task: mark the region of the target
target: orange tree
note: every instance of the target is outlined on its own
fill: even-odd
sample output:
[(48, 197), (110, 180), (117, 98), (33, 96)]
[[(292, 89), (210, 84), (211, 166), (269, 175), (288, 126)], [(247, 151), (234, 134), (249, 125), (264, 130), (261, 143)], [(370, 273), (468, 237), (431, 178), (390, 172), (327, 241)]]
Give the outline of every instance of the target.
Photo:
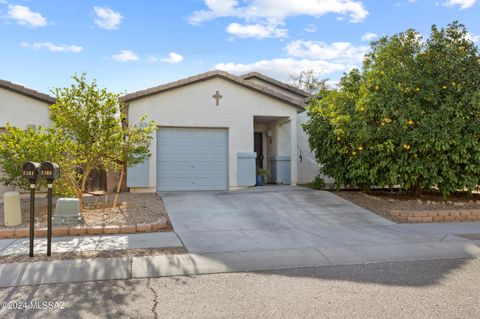
[(335, 178), (337, 185), (357, 186), (366, 189), (373, 186), (390, 186), (399, 185), (416, 193), (436, 186), (445, 197), (456, 190), (474, 190), (480, 183), (480, 59), (477, 47), (469, 40), (464, 26), (455, 22), (443, 28), (432, 27), (430, 36), (426, 39), (413, 30), (383, 38), (372, 44), (371, 52), (365, 56), (362, 69), (353, 71), (343, 76), (337, 90), (320, 92), (318, 98), (311, 101), (307, 109), (310, 117), (304, 128), (309, 135), (311, 147), (315, 152), (323, 173)]

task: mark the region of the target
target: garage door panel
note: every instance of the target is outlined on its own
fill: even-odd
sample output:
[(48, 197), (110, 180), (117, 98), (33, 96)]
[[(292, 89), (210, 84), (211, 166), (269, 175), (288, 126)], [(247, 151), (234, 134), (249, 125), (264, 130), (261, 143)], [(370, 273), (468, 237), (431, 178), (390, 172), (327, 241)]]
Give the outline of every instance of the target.
[(160, 128), (157, 135), (157, 190), (162, 191), (185, 190), (222, 190), (227, 189), (228, 152), (227, 141), (227, 129), (185, 128)]
[(188, 169), (190, 170), (176, 170), (178, 171), (164, 170), (160, 171), (159, 174), (161, 177), (170, 178), (176, 178), (174, 177), (183, 178), (206, 178), (210, 177), (215, 178), (224, 178), (224, 172), (222, 171), (211, 171), (196, 169), (198, 170), (192, 169)]
[(170, 171), (174, 172), (178, 171), (199, 170), (208, 170), (213, 166), (207, 161), (202, 161), (204, 162), (196, 161), (187, 161), (183, 162), (179, 161), (171, 164), (170, 166), (168, 162), (165, 162), (166, 166), (162, 167), (162, 163), (159, 163), (159, 170)]

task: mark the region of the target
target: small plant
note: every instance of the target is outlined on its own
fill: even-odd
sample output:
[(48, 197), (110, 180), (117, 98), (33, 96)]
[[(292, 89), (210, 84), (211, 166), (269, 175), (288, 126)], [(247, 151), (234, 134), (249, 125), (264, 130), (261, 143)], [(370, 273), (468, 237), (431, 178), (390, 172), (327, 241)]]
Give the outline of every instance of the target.
[(257, 168), (256, 185), (259, 186), (264, 186), (265, 184), (265, 180), (268, 178), (269, 174), (268, 170), (263, 168), (259, 168), (258, 170)]
[(264, 179), (268, 178), (269, 174), (269, 171), (267, 169), (263, 168), (259, 168), (258, 170), (257, 168), (257, 176), (262, 176)]
[(308, 187), (315, 190), (321, 190), (326, 188), (326, 184), (322, 177), (319, 174), (312, 182), (308, 184)]

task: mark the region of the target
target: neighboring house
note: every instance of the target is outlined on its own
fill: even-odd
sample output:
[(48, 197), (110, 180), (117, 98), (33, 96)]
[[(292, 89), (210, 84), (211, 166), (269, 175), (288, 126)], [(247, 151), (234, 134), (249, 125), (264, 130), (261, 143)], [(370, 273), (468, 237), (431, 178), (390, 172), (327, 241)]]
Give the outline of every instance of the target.
[[(0, 80), (0, 134), (5, 133), (5, 128), (8, 123), (13, 126), (25, 129), (30, 127), (36, 129), (39, 127), (48, 127), (50, 122), (49, 119), (49, 105), (54, 104), (54, 98), (50, 96), (4, 80)], [(14, 187), (8, 187), (0, 184), (0, 197), (4, 192), (12, 190)]]
[(129, 122), (136, 124), (144, 113), (159, 126), (150, 148), (152, 156), (144, 163), (129, 169), (127, 175), (127, 186), (133, 191), (144, 192), (190, 190), (229, 190), (256, 185), (256, 168), (266, 168), (270, 174), (269, 181), (274, 183), (289, 184), (305, 183), (313, 180), (318, 173), (318, 168), (309, 149), (306, 136), (300, 125), (306, 121), (304, 110), (309, 94), (291, 86), (258, 73), (251, 73), (238, 77), (223, 71), (212, 71), (174, 82), (129, 94), (122, 98), (127, 105)]

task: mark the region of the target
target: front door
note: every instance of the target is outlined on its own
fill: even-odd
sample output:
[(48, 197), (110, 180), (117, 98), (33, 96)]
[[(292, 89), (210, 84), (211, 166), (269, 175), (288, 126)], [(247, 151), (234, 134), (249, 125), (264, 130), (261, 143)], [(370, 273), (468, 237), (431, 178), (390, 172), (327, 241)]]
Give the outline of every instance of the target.
[(263, 168), (263, 161), (264, 157), (263, 152), (263, 133), (254, 133), (254, 153), (255, 151), (257, 155), (256, 162), (256, 169)]

